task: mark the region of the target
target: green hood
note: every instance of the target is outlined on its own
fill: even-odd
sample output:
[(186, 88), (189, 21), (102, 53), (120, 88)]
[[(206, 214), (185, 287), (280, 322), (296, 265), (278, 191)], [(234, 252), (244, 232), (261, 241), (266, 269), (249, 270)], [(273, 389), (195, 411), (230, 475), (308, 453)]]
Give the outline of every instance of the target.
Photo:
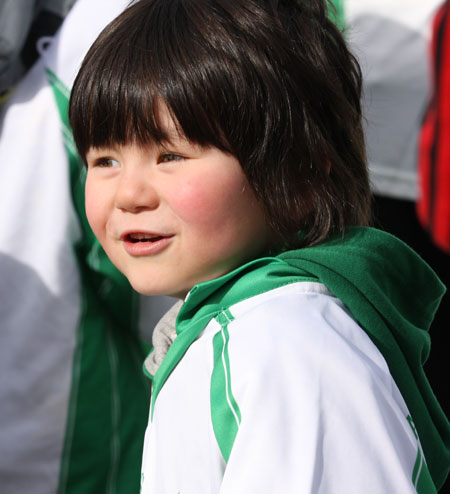
[(431, 475), (438, 489), (444, 482), (450, 467), (450, 425), (431, 389), (422, 366), (429, 354), (430, 344), (428, 330), (445, 289), (434, 273), (415, 252), (393, 236), (372, 228), (348, 228), (344, 238), (333, 238), (317, 246), (284, 252), (274, 257), (266, 257), (252, 261), (217, 279), (197, 284), (190, 292), (178, 315), (176, 326), (177, 336), (153, 379), (153, 403), (169, 374), (209, 321), (224, 309), (242, 300), (281, 286), (300, 281), (319, 281), (344, 303), (384, 356), (394, 379), (405, 400), (419, 434)]

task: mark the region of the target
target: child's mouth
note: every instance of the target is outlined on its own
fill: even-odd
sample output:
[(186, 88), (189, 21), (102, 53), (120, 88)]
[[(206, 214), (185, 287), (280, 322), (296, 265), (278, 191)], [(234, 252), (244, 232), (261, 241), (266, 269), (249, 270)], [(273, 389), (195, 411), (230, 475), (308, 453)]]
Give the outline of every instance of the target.
[(129, 235), (127, 240), (132, 243), (134, 244), (138, 242), (156, 242), (164, 238), (160, 235), (159, 235), (156, 237), (144, 237), (138, 238), (131, 235)]
[(131, 233), (126, 235), (125, 240), (132, 243), (145, 242), (156, 242), (165, 238), (164, 236), (160, 235), (156, 235), (145, 233)]
[(134, 257), (144, 257), (156, 255), (163, 251), (171, 245), (174, 235), (159, 234), (150, 232), (131, 232), (129, 233), (124, 233), (121, 237), (121, 239), (124, 243), (124, 247), (127, 253)]

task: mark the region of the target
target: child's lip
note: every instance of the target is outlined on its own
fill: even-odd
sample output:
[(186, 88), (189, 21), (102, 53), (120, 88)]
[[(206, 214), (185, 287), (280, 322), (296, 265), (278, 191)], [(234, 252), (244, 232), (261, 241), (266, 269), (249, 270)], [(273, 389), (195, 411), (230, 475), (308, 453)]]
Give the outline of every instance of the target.
[(133, 257), (146, 257), (153, 256), (162, 252), (171, 245), (174, 235), (143, 231), (129, 231), (123, 233), (120, 237), (126, 252)]

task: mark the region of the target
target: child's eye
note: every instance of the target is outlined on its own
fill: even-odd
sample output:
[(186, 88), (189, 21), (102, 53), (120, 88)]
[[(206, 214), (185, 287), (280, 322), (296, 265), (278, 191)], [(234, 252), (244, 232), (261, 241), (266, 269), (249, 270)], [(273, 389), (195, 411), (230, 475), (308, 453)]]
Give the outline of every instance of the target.
[(184, 157), (183, 156), (171, 153), (164, 153), (159, 156), (158, 163), (164, 163), (174, 161), (178, 161), (184, 159)]
[(100, 158), (95, 160), (93, 164), (94, 167), (116, 167), (120, 166), (120, 163), (116, 160), (110, 158), (104, 157), (106, 158)]

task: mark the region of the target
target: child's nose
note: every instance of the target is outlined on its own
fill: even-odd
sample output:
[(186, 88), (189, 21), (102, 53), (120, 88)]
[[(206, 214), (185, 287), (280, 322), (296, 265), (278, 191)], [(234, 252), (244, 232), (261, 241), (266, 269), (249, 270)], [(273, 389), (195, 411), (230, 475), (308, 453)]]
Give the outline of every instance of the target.
[(117, 208), (129, 211), (136, 211), (148, 209), (155, 209), (159, 203), (159, 198), (155, 187), (143, 178), (133, 173), (126, 173), (121, 178), (116, 191), (115, 204)]

